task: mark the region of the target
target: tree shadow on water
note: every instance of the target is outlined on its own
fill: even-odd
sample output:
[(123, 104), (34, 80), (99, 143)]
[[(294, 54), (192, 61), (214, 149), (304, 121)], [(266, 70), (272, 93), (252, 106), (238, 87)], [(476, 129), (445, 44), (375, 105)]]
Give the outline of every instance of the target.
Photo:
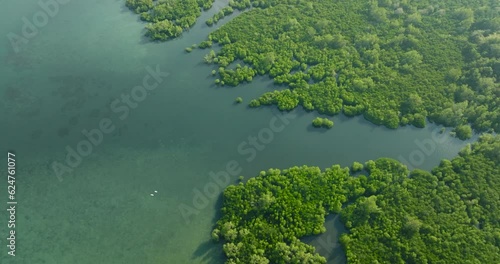
[(311, 132), (323, 134), (327, 132), (328, 132), (329, 129), (321, 127), (315, 127), (311, 124), (309, 124), (306, 129), (307, 129), (308, 132)]
[[(204, 263), (213, 264), (217, 264), (224, 263), (225, 259), (226, 259), (222, 249), (222, 242), (216, 242), (210, 239), (200, 244), (193, 254), (192, 259), (197, 259)], [(223, 200), (222, 194), (218, 196), (214, 208), (211, 209), (217, 211), (212, 220), (212, 228), (214, 227), (216, 222), (222, 215), (220, 209), (222, 208)], [(212, 233), (212, 229), (208, 230), (207, 229), (207, 233)]]
[(200, 244), (194, 253), (192, 259), (196, 259), (201, 260), (202, 263), (215, 264), (217, 264), (224, 263), (225, 259), (225, 257), (222, 248), (222, 244), (214, 242), (215, 241), (209, 240)]

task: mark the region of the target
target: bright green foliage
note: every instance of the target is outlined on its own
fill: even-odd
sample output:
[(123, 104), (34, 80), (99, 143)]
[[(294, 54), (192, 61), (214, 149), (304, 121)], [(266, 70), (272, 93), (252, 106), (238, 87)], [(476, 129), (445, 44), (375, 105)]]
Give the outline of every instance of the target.
[(211, 47), (213, 43), (211, 42), (213, 41), (204, 41), (200, 43), (199, 46), (200, 49), (205, 49)]
[[(384, 158), (366, 162), (365, 169), (369, 172), (368, 176), (351, 177), (348, 169), (336, 165), (322, 172), (316, 167), (294, 167), (283, 171), (272, 169), (237, 185), (227, 187), (224, 193), (222, 216), (212, 234), (214, 240), (223, 239), (225, 252), (228, 259), (226, 263), (251, 263), (255, 258), (265, 263), (326, 263), (323, 258), (315, 254), (313, 248), (296, 240), (303, 236), (324, 232), (324, 218), (327, 214), (340, 212), (342, 221), (350, 231), (341, 236), (340, 241), (346, 252), (348, 263), (500, 263), (500, 165), (500, 136), (485, 134), (477, 142), (464, 148), (454, 160), (444, 160), (431, 172), (416, 170), (409, 172), (407, 168), (396, 160)], [(354, 163), (352, 167), (363, 167), (358, 163)]]
[[(217, 57), (216, 59), (216, 54), (214, 50), (211, 50), (209, 53), (204, 56), (204, 59), (205, 63), (210, 64), (216, 61)], [(201, 47), (201, 44), (200, 45)]]
[[(500, 131), (500, 55), (500, 2), (491, 0), (463, 1), (445, 0), (438, 3), (430, 0), (400, 2), (388, 0), (369, 1), (287, 0), (233, 0), (206, 22), (210, 26), (236, 9), (241, 11), (254, 7), (210, 34), (207, 41), (202, 42), (199, 48), (209, 48), (214, 41), (223, 46), (219, 54), (204, 58), (207, 62), (219, 64), (227, 74), (221, 74), (220, 83), (234, 86), (244, 82), (250, 82), (256, 74), (271, 76), (276, 83), (288, 86), (286, 95), (280, 92), (267, 94), (258, 99), (261, 105), (277, 105), (280, 110), (290, 110), (300, 105), (306, 110), (331, 115), (342, 112), (348, 116), (362, 115), (373, 123), (395, 129), (403, 125), (425, 126), (427, 120), (448, 126), (456, 127), (469, 124), (471, 128), (480, 132), (489, 131)], [(147, 35), (156, 40), (166, 40), (180, 36), (184, 30), (192, 26), (203, 9), (210, 9), (214, 0), (126, 0), (126, 6), (140, 14), (142, 20), (152, 23), (147, 26)], [(229, 68), (230, 64), (238, 60), (244, 61), (247, 65), (236, 70)]]
[(284, 264), (289, 263), (326, 263), (325, 259), (314, 252), (314, 248), (297, 239), (307, 235), (323, 233), (325, 229), (324, 224), (326, 214), (340, 212), (341, 204), (347, 201), (348, 192), (342, 186), (349, 181), (358, 181), (349, 177), (349, 169), (338, 166), (333, 166), (323, 172), (317, 167), (309, 167), (303, 166), (281, 171), (277, 169), (271, 169), (255, 178), (251, 178), (245, 183), (227, 187), (224, 192), (223, 217), (218, 221), (215, 231), (218, 237), (224, 238), (224, 251), (228, 259), (226, 263), (252, 263), (252, 259), (258, 257), (268, 263)]
[(323, 127), (328, 129), (333, 127), (334, 123), (334, 122), (326, 118), (322, 118), (318, 117), (312, 121), (312, 125), (315, 127), (320, 128), (318, 127)]
[(148, 24), (146, 27), (147, 31), (146, 35), (156, 40), (165, 40), (177, 37), (181, 35), (183, 30), (180, 26), (176, 25), (168, 20), (164, 20), (153, 24)]
[(183, 30), (191, 27), (195, 24), (196, 20), (201, 14), (202, 9), (206, 10), (210, 8), (215, 0), (162, 0), (158, 1), (146, 0), (126, 0), (126, 6), (137, 13), (141, 13), (141, 19), (151, 23), (146, 26), (147, 31), (146, 35), (155, 40), (166, 40), (178, 37), (182, 34)]
[(249, 106), (253, 108), (258, 107), (260, 106), (260, 102), (257, 100), (254, 99), (250, 101)]
[(231, 14), (234, 12), (233, 8), (230, 6), (223, 8), (211, 18), (206, 21), (206, 23), (208, 26), (212, 26), (213, 24), (218, 22), (222, 18)]
[(126, 6), (137, 13), (147, 12), (149, 10), (154, 7), (153, 2), (153, 0), (126, 0)]
[(212, 18), (211, 18), (207, 20), (206, 23), (208, 26), (212, 26), (214, 23)]
[[(499, 2), (489, 0), (467, 1), (446, 0), (438, 3), (430, 0), (414, 1), (347, 1), (309, 1), (235, 0), (229, 2), (232, 8), (242, 10), (254, 6), (209, 35), (209, 39), (224, 46), (218, 54), (219, 65), (225, 68), (237, 60), (243, 60), (250, 69), (245, 75), (259, 74), (273, 77), (276, 84), (286, 85), (290, 93), (281, 97), (282, 92), (267, 93), (258, 99), (261, 105), (276, 105), (281, 109), (289, 110), (299, 105), (309, 111), (314, 110), (322, 114), (335, 115), (342, 111), (349, 116), (362, 115), (371, 122), (393, 128), (408, 124), (423, 128), (428, 120), (453, 127), (469, 124), (478, 131), (500, 130), (500, 36), (498, 32), (500, 27)], [(220, 79), (231, 85), (236, 85), (248, 79), (228, 74)]]
[(456, 127), (454, 131), (455, 132), (457, 137), (463, 140), (468, 139), (472, 137), (472, 128), (468, 125), (460, 125)]
[(243, 102), (243, 99), (241, 97), (237, 97), (235, 100), (236, 104), (237, 102), (238, 104)]
[(404, 177), (385, 185), (380, 184), (381, 178), (375, 178), (371, 175), (367, 178), (365, 188), (370, 189), (375, 204), (368, 206), (376, 209), (368, 210), (366, 198), (361, 198), (346, 207), (342, 212), (342, 218), (349, 230), (349, 234), (344, 234), (341, 241), (346, 250), (349, 263), (500, 263), (500, 166), (500, 136), (485, 135), (476, 143), (462, 150), (459, 156), (451, 161), (444, 160), (431, 173), (419, 170), (412, 171), (410, 178)]
[(362, 171), (364, 169), (364, 165), (361, 163), (357, 162), (353, 162), (353, 163), (351, 167), (351, 172), (355, 173), (356, 172)]
[(235, 86), (240, 83), (244, 81), (250, 82), (255, 74), (255, 71), (251, 68), (247, 66), (242, 67), (239, 65), (234, 70), (232, 69), (227, 69), (221, 68), (219, 71), (221, 78), (225, 83), (231, 86)]

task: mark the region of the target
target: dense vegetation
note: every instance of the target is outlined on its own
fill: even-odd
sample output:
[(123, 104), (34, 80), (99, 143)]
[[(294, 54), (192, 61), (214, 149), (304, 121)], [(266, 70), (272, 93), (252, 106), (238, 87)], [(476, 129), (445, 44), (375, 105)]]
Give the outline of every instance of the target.
[[(419, 127), (426, 126), (426, 119), (455, 128), (456, 135), (463, 139), (471, 137), (473, 128), (479, 132), (500, 130), (500, 85), (498, 81), (500, 72), (500, 3), (495, 0), (462, 1), (413, 0), (329, 1), (289, 0), (285, 1), (265, 0), (233, 0), (206, 22), (209, 26), (236, 10), (248, 10), (209, 35), (208, 40), (201, 43), (199, 48), (210, 48), (215, 41), (224, 47), (217, 55), (213, 51), (205, 57), (205, 62), (218, 64), (220, 78), (216, 79), (216, 84), (234, 86), (244, 82), (249, 82), (257, 75), (267, 75), (286, 88), (263, 94), (260, 98), (250, 102), (251, 106), (274, 105), (285, 111), (301, 106), (307, 110), (332, 115), (342, 112), (348, 116), (362, 115), (371, 122), (393, 128), (409, 124)], [(127, 0), (126, 4), (148, 22), (147, 35), (156, 40), (165, 40), (180, 36), (184, 30), (192, 26), (201, 13), (212, 6), (214, 0)], [(231, 63), (242, 60), (246, 65), (233, 68)]]
[(206, 10), (212, 7), (214, 0), (162, 0), (158, 1), (148, 0), (126, 0), (126, 6), (140, 15), (141, 19), (149, 23), (146, 27), (147, 31), (146, 35), (155, 40), (167, 40), (180, 36), (184, 30), (188, 29), (194, 25), (197, 19), (201, 14), (201, 9)]
[[(300, 106), (306, 110), (328, 115), (343, 113), (348, 116), (362, 115), (371, 122), (391, 128), (408, 125), (424, 128), (427, 120), (454, 128), (453, 133), (460, 139), (470, 138), (474, 132), (500, 132), (500, 2), (496, 0), (459, 1), (455, 0), (350, 0), (230, 0), (228, 5), (205, 22), (210, 26), (237, 10), (245, 12), (213, 32), (198, 47), (204, 49), (210, 48), (216, 43), (223, 47), (218, 53), (212, 50), (204, 57), (205, 62), (216, 65), (217, 70), (212, 71), (216, 84), (233, 86), (252, 81), (256, 75), (270, 76), (281, 87), (249, 102), (250, 107), (274, 105), (284, 112)], [(398, 161), (383, 158), (363, 164), (356, 162), (348, 169), (336, 165), (323, 171), (316, 167), (294, 167), (282, 171), (273, 169), (225, 190), (222, 215), (211, 235), (216, 240), (223, 240), (228, 263), (326, 263), (325, 259), (314, 252), (314, 248), (301, 242), (299, 238), (324, 232), (324, 216), (338, 212), (349, 231), (340, 238), (350, 263), (500, 263), (500, 137), (487, 134), (476, 143), (466, 148), (453, 160), (443, 160), (440, 165), (430, 172), (419, 170), (410, 171)], [(126, 5), (147, 22), (147, 36), (155, 40), (166, 40), (178, 37), (193, 25), (203, 10), (211, 8), (214, 0), (126, 0)], [(332, 127), (328, 119), (316, 118), (312, 124), (317, 127)], [(185, 48), (189, 53), (194, 47)], [(238, 97), (236, 103), (244, 101)]]
[(369, 165), (370, 176), (366, 179), (365, 186), (370, 186), (364, 195), (342, 211), (342, 218), (350, 232), (341, 238), (341, 243), (345, 246), (349, 263), (500, 263), (500, 137), (485, 136), (477, 143), (466, 148), (453, 160), (443, 160), (440, 165), (431, 172), (418, 170), (412, 171), (409, 178), (402, 174), (386, 173), (374, 176)]
[(249, 179), (246, 183), (228, 187), (224, 192), (224, 199), (223, 216), (212, 233), (214, 239), (224, 238), (224, 251), (228, 258), (228, 263), (325, 263), (325, 259), (314, 252), (314, 248), (301, 242), (298, 238), (308, 235), (321, 233), (325, 231), (324, 218), (326, 214), (339, 212), (342, 204), (347, 201), (347, 196), (342, 185), (355, 178), (349, 178), (349, 170), (334, 166), (322, 173), (319, 168), (302, 166), (282, 171), (274, 169), (261, 173), (259, 177)]
[(312, 124), (313, 126), (318, 128), (323, 127), (328, 129), (333, 127), (334, 124), (335, 123), (327, 118), (323, 118), (317, 117), (312, 122)]
[[(224, 239), (224, 251), (228, 259), (226, 263), (325, 263), (325, 258), (314, 253), (314, 248), (298, 240), (304, 236), (324, 232), (324, 219), (327, 214), (340, 212), (343, 222), (350, 231), (342, 235), (341, 242), (351, 263), (500, 263), (500, 165), (500, 137), (487, 134), (476, 143), (468, 146), (453, 160), (444, 160), (431, 172), (416, 170), (409, 172), (406, 167), (397, 161), (385, 158), (366, 162), (364, 170), (368, 174), (352, 177), (349, 169), (336, 165), (323, 171), (316, 167), (295, 167), (285, 170), (271, 169), (244, 183), (228, 187), (224, 192), (222, 216), (212, 234), (215, 240)], [(353, 170), (363, 170), (363, 164), (353, 163)]]
[[(349, 116), (362, 115), (371, 122), (393, 128), (408, 124), (420, 127), (426, 126), (426, 119), (456, 128), (458, 137), (469, 138), (472, 134), (472, 128), (478, 131), (500, 130), (500, 86), (498, 81), (500, 72), (500, 2), (492, 0), (464, 1), (451, 0), (443, 1), (394, 1), (390, 0), (368, 1), (305, 1), (263, 1), (235, 0), (229, 2), (232, 8), (242, 10), (253, 7), (209, 35), (209, 42), (219, 42), (223, 47), (212, 62), (219, 64), (219, 84), (234, 85), (251, 80), (256, 75), (267, 75), (274, 78), (275, 83), (285, 85), (286, 89), (265, 93), (252, 106), (277, 105), (280, 110), (291, 110), (300, 105), (307, 110), (332, 115), (342, 112)], [(242, 60), (248, 66), (231, 69), (231, 63)]]

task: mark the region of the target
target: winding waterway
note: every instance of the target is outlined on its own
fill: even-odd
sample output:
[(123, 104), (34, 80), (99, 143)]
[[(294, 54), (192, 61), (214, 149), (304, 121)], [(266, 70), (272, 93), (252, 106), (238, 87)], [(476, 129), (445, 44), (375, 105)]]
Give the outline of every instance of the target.
[[(38, 32), (21, 43), (18, 51), (9, 41), (9, 32), (22, 36), (24, 17), (32, 22), (35, 14), (44, 12), (37, 1), (2, 0), (0, 11), (0, 35), (4, 36), (0, 48), (0, 151), (14, 150), (17, 155), (17, 224), (16, 257), (7, 256), (5, 244), (7, 233), (7, 214), (3, 212), (0, 223), (0, 263), (83, 263), (223, 263), (221, 245), (210, 242), (210, 232), (216, 219), (222, 188), (216, 184), (226, 178), (209, 176), (234, 172), (230, 179), (233, 184), (240, 175), (251, 177), (268, 168), (284, 168), (296, 165), (314, 165), (323, 168), (336, 164), (348, 166), (354, 161), (364, 161), (384, 156), (401, 160), (413, 168), (429, 169), (438, 164), (440, 159), (453, 157), (466, 142), (435, 133), (439, 128), (431, 125), (423, 129), (409, 127), (393, 130), (375, 126), (360, 118), (334, 117), (335, 127), (328, 131), (312, 129), (310, 123), (316, 114), (297, 110), (285, 115), (273, 108), (248, 109), (245, 103), (273, 87), (269, 78), (257, 78), (251, 83), (231, 88), (214, 86), (211, 71), (215, 68), (202, 62), (206, 50), (195, 50), (188, 55), (183, 49), (205, 39), (210, 30), (203, 22), (221, 7), (225, 1), (218, 1), (215, 8), (204, 14), (193, 28), (179, 39), (163, 43), (152, 43), (142, 37), (145, 29), (137, 16), (126, 9), (122, 0), (106, 1), (68, 1), (49, 17), (46, 24), (37, 28)], [(143, 95), (134, 90), (149, 75), (148, 83), (159, 84)], [(103, 137), (95, 136), (96, 144), (88, 148), (86, 134), (96, 130), (100, 130)], [(132, 95), (142, 100), (132, 105), (121, 104), (122, 96)], [(334, 227), (335, 218), (327, 221), (328, 234), (336, 236), (340, 227)], [(67, 159), (68, 153), (79, 148), (86, 151), (80, 157)], [(7, 192), (1, 186), (0, 201), (7, 202)], [(237, 106), (232, 102), (240, 95), (246, 102)], [(340, 254), (339, 250), (319, 250), (323, 254)], [(342, 262), (342, 257), (329, 256), (330, 262)], [(65, 165), (58, 167), (59, 173), (54, 172), (54, 164)], [(311, 243), (319, 245), (324, 242), (312, 239)], [(258, 141), (258, 146), (251, 144), (254, 136)], [(192, 210), (181, 212), (180, 207)], [(0, 172), (6, 172), (2, 163)], [(336, 240), (323, 236), (328, 241)]]

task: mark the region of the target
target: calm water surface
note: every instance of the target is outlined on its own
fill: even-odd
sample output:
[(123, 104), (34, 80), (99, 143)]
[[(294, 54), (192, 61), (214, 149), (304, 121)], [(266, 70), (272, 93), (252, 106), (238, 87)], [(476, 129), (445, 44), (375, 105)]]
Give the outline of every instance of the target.
[[(399, 159), (414, 167), (429, 169), (438, 164), (440, 159), (453, 157), (465, 143), (447, 136), (441, 143), (431, 143), (434, 150), (422, 155), (417, 142), (430, 142), (435, 125), (420, 129), (405, 127), (396, 131), (374, 126), (360, 118), (334, 117), (335, 127), (328, 131), (311, 129), (310, 122), (317, 115), (299, 110), (290, 113), (283, 124), (283, 115), (274, 108), (249, 109), (244, 105), (234, 105), (234, 99), (240, 95), (247, 102), (273, 87), (269, 78), (257, 78), (251, 83), (232, 88), (215, 87), (210, 73), (214, 67), (204, 64), (202, 59), (207, 50), (196, 50), (186, 55), (184, 48), (205, 39), (210, 30), (203, 22), (223, 5), (225, 1), (218, 1), (215, 8), (204, 14), (199, 23), (180, 39), (164, 43), (151, 43), (142, 37), (144, 30), (136, 15), (128, 11), (121, 1), (72, 1), (60, 6), (58, 12), (16, 53), (8, 39), (9, 33), (22, 34), (23, 17), (33, 21), (33, 15), (42, 10), (36, 1), (2, 0), (1, 4), (0, 33), (2, 40), (0, 47), (0, 148), (3, 154), (9, 149), (17, 153), (17, 231), (16, 258), (8, 257), (5, 244), (7, 215), (4, 210), (0, 223), (0, 259), (2, 263), (90, 263), (223, 263), (221, 245), (210, 243), (210, 232), (216, 218), (222, 188), (211, 188), (211, 196), (200, 198), (196, 194), (215, 181), (209, 175), (226, 169), (227, 163), (238, 163), (239, 174), (230, 178), (235, 183), (238, 175), (250, 177), (271, 167), (281, 168), (306, 164), (325, 168), (337, 163), (347, 167), (354, 161), (364, 161), (383, 156)], [(51, 164), (64, 164), (69, 151), (78, 147), (85, 138), (82, 132), (98, 128), (101, 120), (109, 120), (114, 129), (111, 133), (103, 135), (102, 142), (92, 148), (89, 155), (72, 161), (75, 168), (57, 177)], [(130, 93), (148, 74), (148, 67), (168, 73), (166, 77), (121, 119), (123, 112), (115, 112), (109, 107), (112, 102)], [(342, 227), (333, 216), (327, 221), (328, 233), (309, 241), (318, 246), (318, 251), (336, 263), (342, 262), (341, 250), (323, 250), (320, 245), (335, 239)], [(188, 216), (181, 214), (179, 205), (194, 206), (193, 198), (200, 209)], [(260, 134), (267, 143), (255, 148), (249, 144), (249, 138)], [(270, 123), (280, 127), (280, 132), (269, 134)], [(6, 202), (8, 193), (2, 188), (0, 200)], [(1, 172), (5, 174), (5, 165), (1, 165)]]

